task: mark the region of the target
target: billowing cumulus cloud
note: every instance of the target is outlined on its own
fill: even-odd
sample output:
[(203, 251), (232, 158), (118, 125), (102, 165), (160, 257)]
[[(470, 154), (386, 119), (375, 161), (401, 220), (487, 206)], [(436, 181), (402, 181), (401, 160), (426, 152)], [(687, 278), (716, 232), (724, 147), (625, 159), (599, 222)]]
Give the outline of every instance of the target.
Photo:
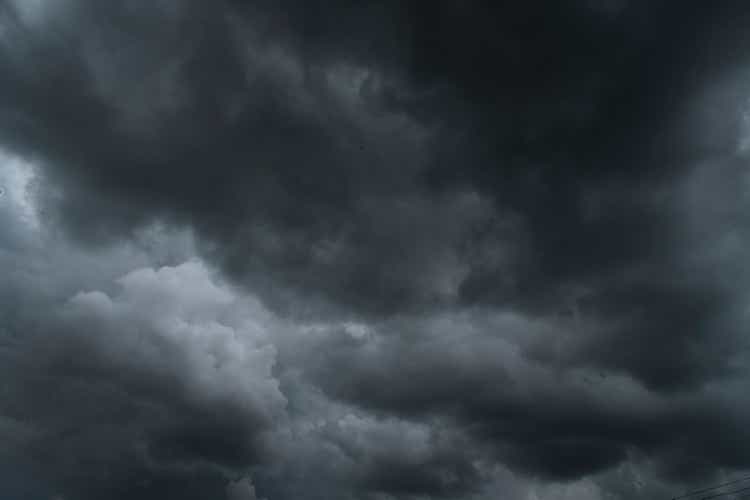
[(220, 1), (0, 0), (0, 498), (83, 500), (136, 498), (389, 500), (506, 498), (524, 500), (661, 498), (740, 477), (750, 468), (747, 335), (750, 280), (744, 262), (750, 236), (748, 8), (745, 2), (549, 1)]
[[(16, 344), (6, 352), (13, 377), (6, 373), (6, 390), (12, 398), (6, 409), (9, 421), (28, 430), (27, 442), (22, 434), (20, 446), (38, 448), (39, 461), (59, 461), (64, 467), (65, 480), (81, 481), (80, 487), (96, 491), (98, 485), (85, 487), (85, 479), (93, 474), (115, 475), (115, 480), (133, 480), (126, 475), (141, 473), (124, 467), (150, 469), (195, 467), (236, 468), (257, 462), (263, 454), (262, 433), (272, 427), (275, 419), (283, 416), (286, 401), (272, 373), (276, 350), (268, 343), (262, 308), (247, 302), (238, 313), (235, 295), (213, 283), (201, 263), (190, 262), (174, 267), (138, 269), (121, 278), (112, 297), (101, 291), (79, 292), (41, 321), (30, 320), (32, 330), (20, 333)], [(84, 463), (96, 464), (97, 471), (86, 471)], [(124, 459), (134, 463), (118, 463)]]

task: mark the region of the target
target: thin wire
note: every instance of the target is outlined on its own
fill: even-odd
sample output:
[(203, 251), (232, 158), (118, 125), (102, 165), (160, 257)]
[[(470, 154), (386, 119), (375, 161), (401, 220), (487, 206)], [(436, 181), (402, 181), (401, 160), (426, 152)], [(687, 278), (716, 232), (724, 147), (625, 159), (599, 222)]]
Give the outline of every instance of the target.
[(672, 500), (679, 500), (693, 496), (701, 493), (705, 493), (722, 487), (727, 486), (745, 481), (750, 480), (750, 476), (718, 484), (714, 486), (701, 489), (686, 493), (680, 496), (674, 497), (673, 496)]

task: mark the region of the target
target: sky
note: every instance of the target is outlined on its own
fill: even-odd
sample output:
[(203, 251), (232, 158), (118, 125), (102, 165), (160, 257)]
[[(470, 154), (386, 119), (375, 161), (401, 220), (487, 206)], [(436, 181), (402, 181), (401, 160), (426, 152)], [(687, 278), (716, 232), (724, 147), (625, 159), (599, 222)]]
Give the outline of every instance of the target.
[(750, 267), (750, 4), (744, 1), (562, 0), (131, 0), (0, 0), (0, 499), (10, 500), (665, 500), (695, 489), (750, 476)]

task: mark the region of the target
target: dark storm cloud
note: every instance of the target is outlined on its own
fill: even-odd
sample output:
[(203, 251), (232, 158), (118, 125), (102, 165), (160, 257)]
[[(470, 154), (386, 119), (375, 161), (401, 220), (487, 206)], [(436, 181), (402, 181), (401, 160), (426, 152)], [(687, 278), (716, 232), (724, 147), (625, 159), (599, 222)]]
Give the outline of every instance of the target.
[(285, 449), (285, 460), (278, 471), (257, 471), (256, 482), (270, 498), (386, 498), (451, 498), (464, 496), (479, 490), (482, 477), (475, 462), (480, 458), (467, 440), (450, 428), (437, 422), (420, 422), (388, 417), (376, 417), (349, 410), (338, 414), (334, 407), (325, 424), (295, 430), (296, 440), (280, 440), (279, 449)]
[[(10, 477), (1, 488), (7, 498), (121, 498), (254, 498), (248, 471), (259, 488), (258, 498), (370, 498), (370, 494), (445, 497), (476, 489), (478, 474), (471, 462), (477, 454), (448, 427), (367, 414), (327, 399), (297, 375), (300, 367), (290, 362), (310, 327), (288, 323), (265, 309), (253, 297), (236, 293), (198, 260), (154, 269), (147, 262), (170, 253), (190, 252), (188, 244), (171, 232), (148, 234), (127, 246), (93, 253), (68, 245), (40, 227), (23, 225), (19, 206), (8, 211), (9, 221), (18, 224), (25, 247), (18, 253), (0, 253), (4, 269), (14, 269), (3, 283), (0, 406), (0, 471)], [(348, 323), (344, 329), (360, 336), (365, 327)], [(118, 268), (135, 268), (111, 282), (108, 273), (119, 274)], [(323, 325), (323, 331), (338, 331), (336, 325)], [(38, 282), (28, 282), (30, 269)], [(54, 269), (62, 261), (68, 269)]]
[[(264, 280), (269, 277), (286, 287), (319, 281), (314, 290), (322, 295), (349, 298), (364, 309), (392, 309), (404, 301), (439, 299), (442, 292), (420, 282), (431, 278), (445, 253), (450, 259), (463, 235), (481, 214), (447, 213), (438, 229), (423, 211), (447, 200), (423, 194), (412, 179), (423, 163), (429, 131), (404, 113), (384, 110), (377, 102), (389, 82), (375, 69), (347, 62), (326, 66), (303, 58), (259, 28), (224, 9), (205, 9), (196, 2), (185, 2), (168, 9), (77, 4), (60, 16), (37, 12), (40, 34), (12, 6), (5, 6), (9, 40), (3, 57), (3, 83), (10, 139), (22, 151), (32, 152), (54, 165), (68, 187), (59, 203), (63, 221), (75, 235), (87, 240), (114, 237), (148, 219), (161, 216), (195, 224), (210, 239), (218, 242), (216, 255), (233, 274)], [(404, 212), (404, 235), (395, 234), (380, 214), (380, 209)], [(407, 238), (416, 231), (425, 238)]]
[[(581, 205), (598, 180), (609, 176), (633, 193), (670, 174), (686, 159), (701, 154), (671, 140), (673, 119), (694, 83), (722, 66), (710, 57), (739, 45), (714, 32), (734, 9), (628, 3), (604, 9), (584, 3), (424, 4), (365, 6), (229, 5), (208, 8), (196, 2), (163, 2), (154, 7), (75, 2), (56, 11), (7, 5), (3, 79), (8, 139), (55, 164), (70, 184), (61, 204), (61, 216), (74, 233), (86, 239), (115, 236), (146, 219), (163, 216), (194, 224), (217, 245), (214, 254), (232, 274), (266, 283), (269, 295), (279, 300), (297, 288), (369, 311), (388, 311), (454, 299), (535, 302), (568, 281), (587, 281), (633, 262), (670, 259), (673, 252), (668, 207), (636, 201), (606, 208), (599, 216), (587, 221)], [(473, 263), (463, 244), (475, 231), (490, 232), (493, 218), (456, 207), (434, 217), (416, 212), (433, 204), (450, 204), (458, 182), (491, 198), (504, 212), (519, 213), (530, 235), (533, 254), (512, 269), (507, 262), (494, 268)], [(430, 278), (449, 266), (456, 275), (447, 287)], [(420, 181), (448, 190), (439, 196)], [(520, 290), (495, 285), (511, 281)], [(373, 28), (385, 24), (388, 36)]]
[[(747, 222), (748, 80), (748, 6), (743, 2), (552, 1), (508, 2), (304, 2), (163, 0), (156, 2), (0, 0), (0, 189), (0, 263), (13, 272), (1, 292), (3, 329), (13, 333), (6, 376), (23, 381), (10, 386), (1, 429), (15, 440), (0, 458), (21, 476), (43, 470), (44, 482), (85, 498), (130, 498), (141, 481), (150, 481), (152, 497), (399, 498), (479, 496), (500, 464), (539, 481), (586, 479), (648, 462), (658, 477), (682, 481), (750, 465), (741, 397), (748, 374), (745, 339), (750, 278), (742, 265), (750, 238)], [(127, 253), (154, 224), (193, 231), (196, 247), (173, 242), (174, 234), (156, 234), (157, 246)], [(207, 269), (215, 264), (240, 290), (217, 284)], [(40, 459), (18, 460), (27, 447), (56, 450)], [(609, 475), (599, 483), (623, 496), (630, 491)], [(503, 480), (522, 499), (525, 486)], [(87, 482), (74, 467), (96, 475)]]
[[(382, 325), (383, 333), (374, 333), (356, 342), (344, 343), (335, 336), (324, 338), (322, 348), (301, 350), (315, 355), (299, 365), (308, 367), (310, 374), (333, 397), (351, 401), (364, 408), (414, 418), (437, 416), (451, 417), (457, 427), (475, 436), (477, 448), (489, 447), (494, 455), (513, 468), (548, 479), (569, 480), (604, 470), (632, 457), (651, 456), (668, 474), (688, 480), (720, 467), (743, 467), (750, 458), (747, 433), (742, 429), (749, 409), (737, 399), (743, 383), (727, 383), (725, 392), (713, 388), (681, 395), (667, 395), (650, 392), (632, 378), (598, 370), (567, 367), (565, 349), (575, 349), (577, 334), (570, 323), (557, 324), (506, 314), (497, 316), (464, 314)], [(549, 342), (561, 337), (559, 357), (540, 362), (529, 354), (538, 338)]]

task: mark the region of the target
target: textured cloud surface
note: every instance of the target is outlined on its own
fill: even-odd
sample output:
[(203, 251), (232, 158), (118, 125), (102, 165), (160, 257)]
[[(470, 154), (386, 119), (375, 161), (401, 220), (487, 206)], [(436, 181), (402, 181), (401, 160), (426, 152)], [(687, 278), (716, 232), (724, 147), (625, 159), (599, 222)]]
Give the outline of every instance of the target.
[(745, 259), (750, 242), (750, 6), (745, 2), (650, 2), (645, 0), (401, 1), (0, 0), (0, 499), (378, 500), (455, 499), (561, 500), (661, 499), (749, 474), (750, 279)]

